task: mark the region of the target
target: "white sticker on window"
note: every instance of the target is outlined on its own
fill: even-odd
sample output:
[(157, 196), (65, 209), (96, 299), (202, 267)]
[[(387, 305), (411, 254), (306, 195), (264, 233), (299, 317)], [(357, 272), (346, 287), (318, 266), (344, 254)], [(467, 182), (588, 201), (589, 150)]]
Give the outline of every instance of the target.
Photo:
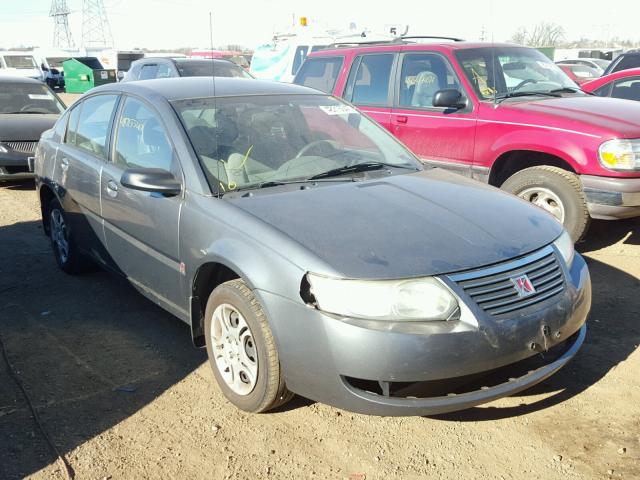
[(29, 94), (28, 97), (33, 100), (51, 100), (51, 96), (47, 94)]
[(333, 105), (329, 106), (320, 106), (318, 107), (328, 115), (339, 115), (355, 113), (357, 112), (354, 108), (347, 105)]

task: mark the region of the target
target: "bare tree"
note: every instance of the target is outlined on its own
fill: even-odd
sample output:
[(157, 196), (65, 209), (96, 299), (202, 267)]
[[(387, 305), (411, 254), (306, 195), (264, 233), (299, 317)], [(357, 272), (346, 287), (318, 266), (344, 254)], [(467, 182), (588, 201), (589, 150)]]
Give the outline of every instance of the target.
[(565, 39), (565, 32), (563, 27), (557, 24), (548, 22), (542, 22), (534, 27), (530, 33), (525, 27), (520, 27), (512, 37), (513, 42), (534, 47), (552, 47), (557, 46)]

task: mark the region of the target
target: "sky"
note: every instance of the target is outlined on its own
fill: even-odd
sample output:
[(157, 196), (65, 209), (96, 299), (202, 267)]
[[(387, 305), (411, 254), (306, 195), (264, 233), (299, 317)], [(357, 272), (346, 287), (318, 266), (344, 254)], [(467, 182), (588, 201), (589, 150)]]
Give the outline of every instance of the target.
[[(293, 17), (307, 16), (310, 24), (337, 29), (347, 28), (351, 23), (380, 32), (389, 24), (410, 25), (409, 34), (456, 36), (471, 40), (480, 39), (484, 28), (486, 40), (505, 41), (520, 27), (532, 28), (543, 20), (563, 25), (568, 40), (584, 37), (602, 40), (615, 37), (640, 41), (640, 0), (616, 0), (606, 3), (606, 8), (585, 8), (585, 1), (539, 0), (523, 4), (515, 0), (459, 0), (455, 1), (407, 0), (398, 3), (375, 0), (246, 0), (217, 1), (191, 0), (104, 0), (116, 48), (123, 49), (139, 48), (164, 49), (183, 47), (206, 48), (210, 45), (209, 32), (209, 11), (213, 16), (213, 45), (239, 44), (251, 48), (269, 40), (275, 31), (283, 31), (291, 25)], [(0, 48), (19, 46), (51, 47), (53, 35), (53, 21), (48, 15), (52, 0), (0, 0)], [(77, 44), (81, 40), (82, 0), (66, 0), (71, 13), (69, 17), (70, 27)]]

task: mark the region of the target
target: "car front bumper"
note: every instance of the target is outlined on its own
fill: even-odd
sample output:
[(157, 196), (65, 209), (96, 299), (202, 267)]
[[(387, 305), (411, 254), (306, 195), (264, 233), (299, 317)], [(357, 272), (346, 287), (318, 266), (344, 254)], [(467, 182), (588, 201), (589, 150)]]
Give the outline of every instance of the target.
[[(563, 266), (566, 287), (561, 295), (537, 308), (516, 314), (511, 318), (496, 319), (475, 305), (466, 305), (478, 324), (471, 325), (460, 322), (435, 322), (404, 326), (398, 331), (382, 326), (372, 328), (346, 319), (335, 318), (306, 305), (260, 290), (256, 291), (268, 313), (276, 341), (285, 380), (289, 389), (303, 396), (351, 411), (385, 416), (430, 415), (464, 409), (521, 391), (547, 378), (566, 364), (576, 353), (584, 341), (586, 330), (585, 322), (591, 305), (591, 284), (587, 265), (577, 253), (570, 270)], [(489, 384), (484, 380), (488, 371), (495, 377)]]
[(592, 218), (609, 220), (635, 217), (640, 215), (640, 178), (619, 178), (582, 175), (580, 177), (582, 182), (587, 201), (589, 212)]
[(11, 151), (4, 154), (0, 154), (0, 181), (22, 180), (27, 179), (34, 179), (34, 173), (33, 165), (34, 153), (26, 153)]

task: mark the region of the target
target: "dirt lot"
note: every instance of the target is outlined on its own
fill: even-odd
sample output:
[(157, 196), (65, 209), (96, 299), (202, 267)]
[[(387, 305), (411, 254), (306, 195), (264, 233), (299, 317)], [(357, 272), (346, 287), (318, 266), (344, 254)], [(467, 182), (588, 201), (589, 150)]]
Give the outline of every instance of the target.
[[(260, 415), (243, 414), (228, 404), (217, 389), (203, 351), (192, 347), (187, 326), (147, 301), (125, 283), (101, 271), (75, 278), (58, 271), (41, 228), (36, 196), (32, 186), (0, 186), (0, 332), (10, 358), (57, 447), (66, 455), (78, 478), (96, 479), (147, 478), (314, 478), (328, 479), (447, 478), (497, 479), (640, 478), (640, 220), (596, 224), (581, 249), (588, 258), (594, 285), (594, 301), (586, 344), (574, 361), (551, 379), (525, 393), (464, 412), (429, 418), (383, 418), (357, 415), (299, 398), (280, 412)], [(33, 421), (24, 399), (0, 357), (0, 478), (62, 478), (62, 470)]]

